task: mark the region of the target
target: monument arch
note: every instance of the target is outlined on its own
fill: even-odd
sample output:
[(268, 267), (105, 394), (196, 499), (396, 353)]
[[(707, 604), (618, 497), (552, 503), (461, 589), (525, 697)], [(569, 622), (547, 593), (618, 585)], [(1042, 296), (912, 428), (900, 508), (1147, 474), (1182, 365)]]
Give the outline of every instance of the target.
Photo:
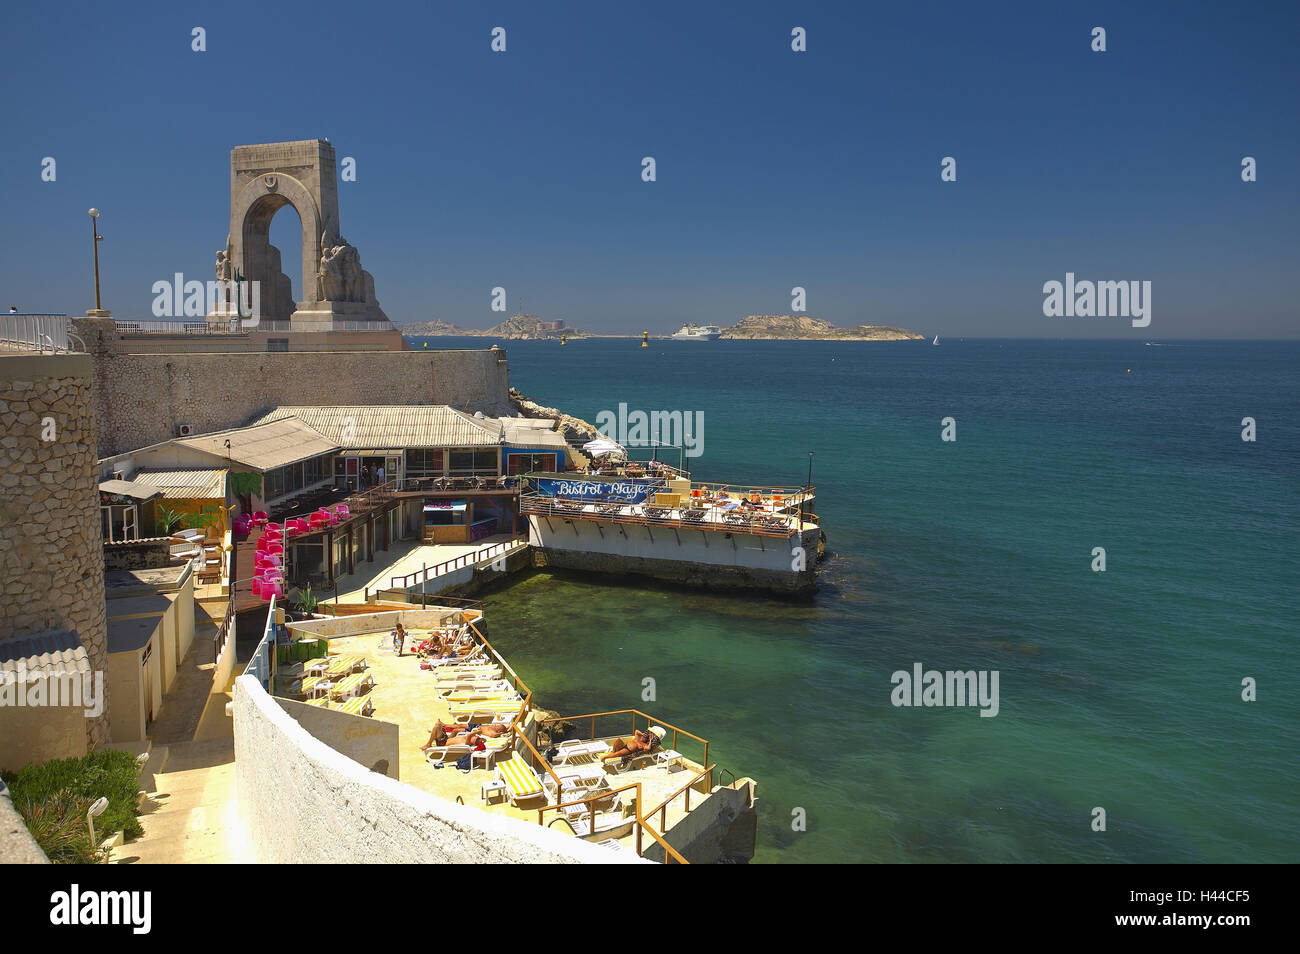
[[(326, 139), (238, 146), (231, 151), (231, 216), (226, 248), (217, 254), (217, 278), (260, 283), (260, 319), (289, 323), (288, 331), (393, 330), (390, 322), (376, 300), (372, 276), (362, 268), (359, 251), (340, 236), (335, 151)], [(286, 272), (278, 250), (270, 241), (270, 222), (284, 206), (292, 206), (300, 219), (302, 236), (301, 282), (296, 285)], [(210, 315), (208, 320), (224, 322), (236, 316), (235, 306), (225, 303)], [(299, 288), (302, 297), (294, 302), (292, 288)]]

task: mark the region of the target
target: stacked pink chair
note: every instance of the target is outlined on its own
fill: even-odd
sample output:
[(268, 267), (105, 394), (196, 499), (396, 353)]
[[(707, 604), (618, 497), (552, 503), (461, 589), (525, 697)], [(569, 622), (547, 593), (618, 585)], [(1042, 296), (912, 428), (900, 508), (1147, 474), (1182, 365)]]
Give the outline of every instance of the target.
[(255, 511), (252, 515), (254, 525), (259, 526), (264, 526), (268, 523), (269, 515), (263, 511)]
[(345, 504), (340, 504), (335, 506), (334, 511), (338, 520), (347, 520), (350, 516), (350, 508)]

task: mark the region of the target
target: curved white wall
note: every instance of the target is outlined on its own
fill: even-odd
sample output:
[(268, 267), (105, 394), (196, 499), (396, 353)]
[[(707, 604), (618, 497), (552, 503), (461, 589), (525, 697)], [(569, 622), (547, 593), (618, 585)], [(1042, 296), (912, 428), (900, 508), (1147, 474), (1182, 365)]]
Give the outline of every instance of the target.
[(631, 853), (600, 848), (555, 830), (447, 801), (406, 784), (372, 772), (311, 736), (250, 675), (237, 678), (233, 703), (238, 807), (246, 837), (263, 863), (646, 863)]

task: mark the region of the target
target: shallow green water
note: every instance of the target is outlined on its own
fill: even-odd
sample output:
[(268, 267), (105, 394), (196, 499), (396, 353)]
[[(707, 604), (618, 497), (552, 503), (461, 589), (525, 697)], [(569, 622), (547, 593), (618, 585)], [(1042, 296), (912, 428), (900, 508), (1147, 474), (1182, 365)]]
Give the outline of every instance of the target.
[[(1193, 343), (1156, 349), (1128, 342), (970, 342), (871, 344), (741, 342), (636, 346), (617, 341), (507, 342), (513, 384), (535, 399), (589, 419), (625, 400), (631, 408), (705, 411), (705, 454), (690, 464), (699, 479), (800, 483), (813, 448), (818, 504), (832, 549), (817, 597), (806, 603), (696, 592), (608, 577), (539, 573), (486, 600), (492, 637), (549, 708), (567, 713), (637, 707), (707, 737), (718, 765), (759, 780), (761, 861), (1293, 861), (1300, 856), (1299, 711), (1293, 686), (1300, 501), (1300, 348), (1294, 343)], [(937, 670), (998, 670), (1000, 714), (982, 719), (975, 708), (899, 708), (891, 704), (891, 674), (917, 663)], [(957, 418), (958, 441), (940, 442), (940, 418)], [(1241, 442), (1241, 418), (1258, 420), (1258, 442)], [(1089, 570), (1095, 545), (1107, 548), (1107, 572)], [(1259, 701), (1241, 701), (1244, 677), (1258, 679)], [(1091, 831), (1092, 810), (1107, 812), (1107, 831)], [(646, 677), (655, 679), (656, 702), (640, 701)], [(795, 809), (806, 811), (807, 831), (791, 830)]]

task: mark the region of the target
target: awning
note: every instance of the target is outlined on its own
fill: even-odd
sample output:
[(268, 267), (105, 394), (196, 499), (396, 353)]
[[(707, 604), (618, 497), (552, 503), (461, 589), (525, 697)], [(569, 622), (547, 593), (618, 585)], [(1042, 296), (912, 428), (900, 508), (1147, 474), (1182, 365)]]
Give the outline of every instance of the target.
[(100, 482), (98, 488), (100, 492), (116, 496), (130, 497), (141, 502), (153, 499), (162, 495), (163, 491), (159, 488), (131, 481), (114, 479)]
[(465, 511), (467, 508), (467, 503), (463, 499), (458, 501), (441, 501), (429, 502), (424, 505), (424, 512), (439, 511)]
[(612, 453), (626, 454), (625, 448), (612, 440), (605, 438), (601, 438), (585, 443), (582, 447), (583, 451), (593, 457), (600, 457)]

